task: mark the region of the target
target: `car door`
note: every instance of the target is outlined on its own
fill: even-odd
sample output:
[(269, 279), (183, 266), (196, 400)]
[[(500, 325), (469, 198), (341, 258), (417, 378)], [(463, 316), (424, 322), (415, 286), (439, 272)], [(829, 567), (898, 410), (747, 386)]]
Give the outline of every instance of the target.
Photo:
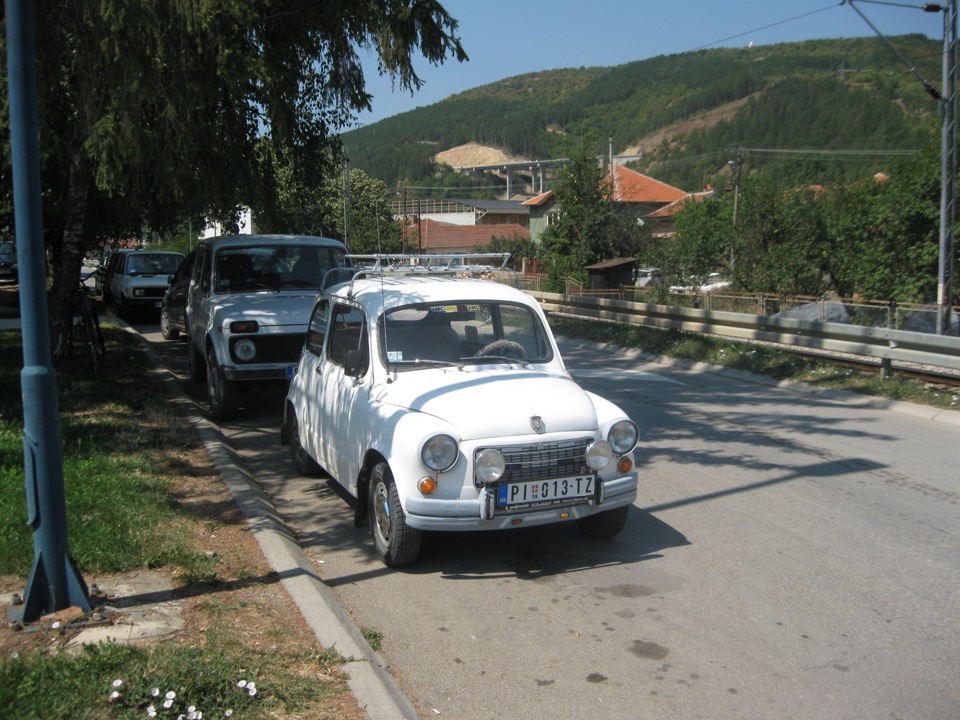
[(328, 471), (330, 467), (321, 442), (324, 416), (322, 412), (321, 402), (324, 382), (325, 338), (327, 333), (329, 301), (324, 297), (315, 307), (309, 321), (304, 348), (301, 358), (298, 376), (292, 381), (299, 384), (301, 389), (301, 407), (298, 417), (302, 435), (301, 444), (310, 456)]
[(172, 277), (165, 301), (169, 318), (174, 326), (182, 331), (186, 331), (185, 308), (187, 300), (187, 295), (198, 251), (193, 251), (184, 259)]
[(192, 344), (202, 349), (208, 320), (209, 306), (208, 300), (211, 290), (210, 272), (211, 251), (208, 246), (203, 245), (198, 250), (192, 277), (188, 287), (185, 311), (188, 336)]
[(363, 450), (360, 446), (360, 438), (365, 434), (361, 426), (366, 398), (359, 397), (367, 392), (365, 380), (369, 370), (369, 342), (365, 315), (359, 307), (338, 303), (333, 306), (327, 332), (322, 386), (319, 391), (322, 430), (320, 436), (324, 465), (335, 478), (355, 495), (355, 485)]

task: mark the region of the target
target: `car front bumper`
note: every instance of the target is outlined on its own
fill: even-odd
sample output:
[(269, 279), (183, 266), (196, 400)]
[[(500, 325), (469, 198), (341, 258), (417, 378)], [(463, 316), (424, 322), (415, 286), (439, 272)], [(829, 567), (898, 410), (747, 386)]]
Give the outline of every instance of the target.
[(473, 531), (505, 529), (547, 524), (583, 518), (611, 509), (632, 504), (637, 496), (637, 475), (633, 473), (625, 476), (603, 481), (603, 500), (598, 505), (594, 500), (572, 504), (536, 507), (525, 511), (496, 514), (493, 493), (485, 488), (481, 489), (477, 499), (437, 499), (414, 497), (408, 498), (405, 504), (406, 521), (409, 526), (422, 530), (437, 531)]

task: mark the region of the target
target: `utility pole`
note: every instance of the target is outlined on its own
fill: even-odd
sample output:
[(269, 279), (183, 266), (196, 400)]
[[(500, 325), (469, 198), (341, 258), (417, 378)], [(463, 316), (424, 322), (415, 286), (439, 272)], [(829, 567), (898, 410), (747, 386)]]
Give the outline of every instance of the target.
[(734, 200), (732, 220), (733, 232), (734, 237), (731, 239), (730, 256), (730, 272), (733, 276), (735, 269), (735, 252), (736, 230), (738, 215), (740, 189), (741, 171), (743, 163), (743, 147), (738, 144), (736, 160), (732, 161), (735, 165)]
[(6, 0), (6, 13), (10, 130), (18, 261), (20, 270), (20, 294), (24, 363), (21, 378), (24, 419), (23, 443), (28, 525), (33, 529), (34, 559), (24, 596), (23, 610), (18, 619), (29, 622), (36, 621), (44, 614), (75, 606), (87, 613), (91, 610), (87, 587), (69, 552), (56, 375), (51, 363), (45, 281), (38, 130), (33, 3), (28, 0)]
[(941, 220), (940, 225), (940, 247), (938, 281), (938, 313), (937, 334), (942, 335), (951, 335), (952, 303), (954, 282), (955, 246), (957, 147), (957, 6), (958, 0), (950, 0), (943, 8), (944, 34), (942, 91), (940, 99), (942, 118)]

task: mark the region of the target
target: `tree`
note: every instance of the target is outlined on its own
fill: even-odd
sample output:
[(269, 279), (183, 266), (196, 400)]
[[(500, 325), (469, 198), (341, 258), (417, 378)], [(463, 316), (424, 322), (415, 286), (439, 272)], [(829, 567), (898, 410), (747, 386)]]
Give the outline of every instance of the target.
[[(159, 231), (203, 219), (231, 220), (240, 206), (267, 207), (277, 199), (274, 159), (283, 155), (305, 183), (322, 180), (338, 153), (337, 132), (371, 103), (357, 51), (361, 46), (378, 52), (380, 72), (390, 74), (402, 90), (413, 91), (422, 84), (412, 65), (417, 52), (431, 63), (468, 59), (456, 34), (457, 23), (436, 0), (359, 0), (335, 4), (301, 0), (233, 0), (229, 2), (172, 3), (161, 0), (41, 0), (36, 3), (38, 93), (46, 243), (52, 260), (51, 335), (54, 345), (70, 316), (69, 299), (85, 253), (106, 239), (134, 235), (144, 226)], [(0, 218), (0, 225), (12, 225), (11, 218)]]
[(649, 233), (633, 216), (626, 212), (618, 212), (607, 198), (603, 171), (598, 163), (589, 140), (581, 139), (570, 155), (571, 162), (562, 168), (556, 190), (557, 218), (542, 234), (540, 257), (549, 263), (548, 273), (551, 283), (556, 288), (563, 276), (572, 276), (581, 281), (586, 281), (584, 266), (613, 257), (634, 255)]

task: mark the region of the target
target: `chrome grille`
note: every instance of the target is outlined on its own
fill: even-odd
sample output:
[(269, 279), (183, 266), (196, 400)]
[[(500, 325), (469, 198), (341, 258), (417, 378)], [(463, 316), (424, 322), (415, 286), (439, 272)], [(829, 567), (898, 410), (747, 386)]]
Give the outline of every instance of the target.
[[(518, 482), (579, 475), (583, 472), (585, 451), (594, 438), (588, 437), (574, 440), (496, 447), (504, 457), (507, 469), (500, 481), (507, 482)], [(476, 449), (475, 457), (485, 449), (490, 449), (485, 447)]]

